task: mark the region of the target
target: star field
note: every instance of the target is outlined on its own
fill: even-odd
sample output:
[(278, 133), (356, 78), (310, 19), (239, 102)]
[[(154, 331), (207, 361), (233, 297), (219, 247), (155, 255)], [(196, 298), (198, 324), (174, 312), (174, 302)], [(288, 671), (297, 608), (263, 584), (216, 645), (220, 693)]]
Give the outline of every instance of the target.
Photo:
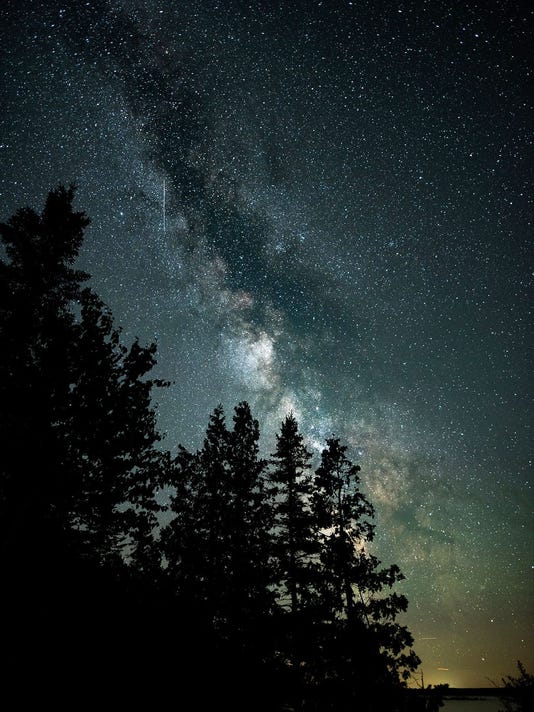
[[(376, 554), (386, 563), (397, 562), (407, 577), (404, 587), (410, 602), (406, 623), (414, 635), (426, 682), (479, 687), (512, 672), (518, 657), (533, 671), (533, 552), (531, 319), (532, 275), (532, 11), (520, 2), (377, 2), (250, 0), (207, 1), (90, 0), (83, 3), (8, 1), (3, 21), (0, 135), (2, 221), (22, 204), (41, 208), (46, 192), (60, 182), (77, 182), (77, 205), (91, 216), (81, 260), (126, 336), (159, 343), (157, 374), (173, 384), (158, 396), (159, 421), (168, 448), (199, 446), (210, 411), (221, 401), (228, 412), (245, 398), (260, 422), (267, 453), (283, 416), (292, 409), (315, 452), (333, 431), (347, 442), (377, 513)], [(167, 188), (163, 229), (163, 180)]]

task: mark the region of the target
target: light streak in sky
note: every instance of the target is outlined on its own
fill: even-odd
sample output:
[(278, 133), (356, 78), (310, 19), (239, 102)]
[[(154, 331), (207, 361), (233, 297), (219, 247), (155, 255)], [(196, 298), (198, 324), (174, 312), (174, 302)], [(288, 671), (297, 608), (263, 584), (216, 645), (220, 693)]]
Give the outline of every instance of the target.
[(162, 207), (163, 215), (163, 233), (166, 234), (166, 186), (165, 177), (163, 180), (163, 203)]

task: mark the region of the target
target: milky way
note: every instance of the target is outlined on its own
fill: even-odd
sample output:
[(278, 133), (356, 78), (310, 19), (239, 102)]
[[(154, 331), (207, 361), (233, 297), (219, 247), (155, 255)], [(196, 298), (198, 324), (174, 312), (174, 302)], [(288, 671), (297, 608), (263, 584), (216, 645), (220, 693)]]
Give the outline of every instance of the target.
[(406, 622), (414, 634), (426, 681), (483, 687), (511, 672), (518, 657), (533, 671), (532, 628), (532, 434), (530, 332), (532, 205), (531, 11), (515, 2), (396, 2), (168, 1), (127, 0), (62, 3), (8, 1), (2, 22), (1, 219), (23, 204), (40, 208), (48, 190), (59, 183), (77, 182), (77, 205), (92, 217), (81, 260), (128, 339), (158, 340), (158, 373), (173, 385), (158, 395), (159, 421), (168, 448), (199, 446), (211, 409), (222, 402), (229, 416), (236, 402), (247, 399), (261, 423), (266, 453), (283, 416), (292, 409), (316, 454), (333, 431), (348, 443), (377, 514), (376, 554), (386, 563), (397, 562), (408, 578), (403, 585), (411, 603)]

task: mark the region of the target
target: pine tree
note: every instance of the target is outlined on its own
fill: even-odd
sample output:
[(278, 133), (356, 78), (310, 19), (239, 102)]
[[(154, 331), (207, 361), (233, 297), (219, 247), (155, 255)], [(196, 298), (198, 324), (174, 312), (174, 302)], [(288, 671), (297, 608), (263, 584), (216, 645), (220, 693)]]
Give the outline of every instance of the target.
[(247, 403), (240, 403), (235, 409), (233, 432), (227, 429), (223, 408), (220, 404), (211, 415), (202, 449), (193, 455), (181, 446), (175, 462), (175, 494), (172, 500), (173, 519), (162, 533), (169, 576), (174, 577), (176, 591), (183, 593), (203, 607), (206, 614), (210, 610), (210, 622), (220, 629), (221, 635), (234, 634), (258, 615), (260, 607), (267, 613), (272, 597), (267, 588), (271, 582), (269, 537), (271, 514), (263, 481), (266, 464), (258, 455), (259, 425), (253, 418)]
[(272, 456), (273, 469), (270, 474), (270, 481), (273, 486), (276, 535), (275, 549), (277, 554), (278, 576), (280, 583), (280, 602), (282, 607), (294, 614), (305, 609), (314, 596), (313, 588), (315, 563), (313, 557), (317, 553), (315, 520), (310, 506), (312, 493), (311, 464), (311, 455), (304, 443), (304, 438), (299, 431), (296, 419), (290, 413), (283, 422), (280, 433), (276, 435), (277, 447)]
[(327, 448), (322, 451), (321, 462), (316, 474), (313, 503), (320, 531), (322, 565), (327, 577), (323, 577), (323, 597), (328, 603), (328, 610), (335, 616), (342, 613), (351, 620), (357, 613), (360, 607), (359, 596), (357, 592), (357, 574), (354, 570), (354, 553), (358, 545), (372, 539), (373, 529), (370, 519), (373, 515), (373, 508), (358, 488), (360, 467), (351, 463), (345, 456), (347, 448), (341, 445), (338, 439), (332, 438), (327, 441)]
[(274, 679), (272, 675), (274, 666), (272, 625), (275, 602), (273, 588), (274, 575), (271, 537), (272, 523), (272, 501), (265, 480), (267, 462), (259, 457), (259, 426), (245, 401), (235, 407), (228, 451), (230, 500), (227, 514), (228, 548), (228, 566), (226, 587), (227, 623), (223, 653), (225, 659), (222, 666), (225, 680), (230, 681), (234, 691), (230, 704), (233, 709), (249, 710), (251, 706), (259, 710), (274, 710), (275, 690), (271, 689)]
[(228, 607), (227, 586), (228, 562), (228, 546), (229, 530), (228, 513), (231, 499), (228, 455), (230, 435), (226, 425), (223, 407), (219, 405), (214, 410), (210, 418), (203, 446), (199, 454), (200, 473), (203, 479), (198, 484), (196, 495), (200, 500), (198, 510), (199, 514), (198, 525), (205, 534), (205, 544), (202, 579), (204, 594), (210, 621), (217, 631), (225, 627)]
[(0, 225), (0, 237), (9, 261), (0, 260), (0, 424), (2, 450), (0, 480), (0, 507), (1, 537), (5, 555), (16, 543), (23, 547), (23, 540), (34, 522), (37, 530), (52, 516), (50, 498), (60, 496), (62, 484), (58, 480), (60, 455), (55, 432), (56, 417), (69, 396), (74, 319), (70, 305), (81, 296), (82, 284), (88, 276), (71, 268), (80, 248), (84, 229), (90, 223), (85, 215), (72, 209), (73, 189), (67, 190), (61, 188), (49, 194), (41, 216), (29, 208), (20, 210), (5, 224)]
[(80, 298), (81, 317), (76, 329), (73, 350), (72, 379), (66, 413), (61, 424), (62, 445), (68, 458), (68, 475), (72, 492), (69, 516), (80, 535), (94, 551), (99, 548), (102, 558), (125, 553), (135, 562), (138, 568), (151, 567), (151, 561), (142, 550), (151, 549), (152, 531), (156, 525), (155, 514), (160, 508), (154, 496), (163, 482), (167, 456), (155, 447), (161, 438), (156, 428), (156, 416), (150, 401), (154, 387), (165, 385), (161, 380), (145, 378), (155, 363), (155, 344), (143, 348), (136, 339), (129, 348), (121, 344), (119, 332), (114, 328), (111, 314), (92, 292), (85, 289)]
[(197, 675), (202, 668), (209, 676), (212, 693), (218, 705), (225, 699), (235, 709), (249, 709), (250, 700), (246, 693), (260, 684), (271, 651), (265, 637), (274, 600), (269, 586), (271, 582), (269, 549), (270, 511), (263, 487), (264, 461), (258, 457), (259, 425), (252, 417), (248, 404), (240, 403), (235, 409), (233, 431), (227, 429), (222, 406), (218, 406), (211, 415), (202, 449), (193, 454), (181, 447), (175, 462), (174, 484), (176, 492), (172, 499), (173, 518), (162, 532), (167, 581), (174, 592), (177, 608), (187, 611), (188, 621), (182, 622), (179, 634), (190, 652), (187, 663)]
[(273, 469), (270, 474), (270, 481), (273, 485), (276, 535), (275, 548), (277, 559), (280, 600), (280, 604), (293, 615), (305, 610), (307, 605), (314, 599), (315, 562), (314, 557), (317, 553), (317, 534), (314, 517), (310, 506), (312, 493), (311, 462), (311, 454), (305, 446), (303, 436), (299, 431), (296, 419), (290, 413), (282, 424), (280, 434), (276, 434), (277, 442), (276, 452), (272, 455)]
[(228, 548), (230, 556), (228, 578), (230, 590), (228, 596), (231, 611), (230, 620), (234, 635), (242, 625), (250, 645), (252, 632), (272, 611), (274, 601), (271, 587), (273, 582), (271, 540), (272, 518), (272, 507), (265, 481), (266, 461), (259, 457), (259, 423), (252, 416), (248, 403), (242, 401), (234, 410), (234, 425), (229, 442), (230, 495), (228, 528), (229, 532)]
[(204, 529), (201, 523), (201, 499), (197, 494), (202, 483), (198, 453), (192, 453), (179, 444), (177, 455), (170, 466), (168, 485), (174, 489), (174, 494), (170, 498), (169, 514), (171, 518), (160, 533), (160, 542), (161, 558), (167, 584), (172, 594), (188, 601), (188, 605), (198, 604), (201, 598), (199, 578), (199, 559), (204, 556)]
[(73, 211), (74, 189), (59, 188), (49, 194), (41, 215), (30, 209), (19, 210), (0, 230), (7, 260), (0, 260), (0, 439), (2, 446), (0, 461), (0, 563), (7, 582), (1, 593), (27, 609), (25, 615), (42, 608), (41, 620), (52, 617), (51, 609), (66, 622), (69, 610), (83, 610), (87, 620), (90, 605), (97, 615), (97, 599), (105, 597), (104, 589), (123, 574), (126, 553), (140, 562), (139, 552), (151, 541), (157, 503), (153, 496), (162, 479), (165, 456), (155, 447), (160, 437), (155, 428), (155, 414), (150, 402), (152, 388), (162, 382), (145, 378), (155, 362), (155, 347), (122, 346), (110, 313), (92, 291), (82, 286), (89, 276), (73, 268), (89, 220), (82, 212)]
[(381, 570), (379, 560), (369, 552), (368, 548), (374, 537), (373, 508), (360, 489), (359, 466), (353, 464), (346, 456), (346, 446), (341, 445), (339, 439), (333, 437), (327, 440), (315, 478), (314, 511), (321, 529), (321, 582), (320, 587), (324, 620), (322, 649), (324, 653), (323, 668), (318, 674), (328, 680), (328, 685), (331, 689), (335, 680), (336, 703), (341, 710), (342, 701), (349, 707), (366, 691), (386, 705), (386, 697), (398, 691), (400, 680), (407, 678), (420, 662), (410, 647), (414, 641), (407, 629), (396, 622), (396, 617), (407, 608), (407, 597), (387, 590), (404, 578), (396, 564)]
[(272, 467), (269, 473), (269, 480), (273, 496), (274, 524), (273, 533), (278, 611), (273, 621), (279, 637), (275, 643), (276, 655), (281, 662), (279, 687), (282, 691), (287, 703), (295, 709), (301, 709), (310, 683), (311, 662), (315, 655), (317, 613), (318, 533), (315, 518), (311, 508), (313, 485), (311, 470), (311, 454), (307, 449), (295, 418), (291, 413), (283, 422), (277, 438), (277, 447), (272, 456)]
[(216, 631), (220, 631), (225, 627), (228, 607), (227, 597), (229, 522), (230, 501), (229, 446), (230, 434), (226, 426), (223, 407), (219, 404), (210, 416), (203, 446), (197, 453), (192, 454), (182, 447), (175, 461), (175, 478), (173, 484), (176, 488), (176, 495), (172, 498), (171, 511), (175, 515), (162, 534), (168, 572), (178, 595), (186, 597), (190, 605), (194, 607), (207, 626)]

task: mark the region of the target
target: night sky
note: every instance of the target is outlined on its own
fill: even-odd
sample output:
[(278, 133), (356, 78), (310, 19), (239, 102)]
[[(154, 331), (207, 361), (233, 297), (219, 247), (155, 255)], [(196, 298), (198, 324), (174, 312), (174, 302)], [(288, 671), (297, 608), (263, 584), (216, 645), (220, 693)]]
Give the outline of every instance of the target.
[(363, 485), (376, 508), (377, 535), (373, 550), (385, 564), (397, 563), (408, 578), (401, 587), (411, 603), (404, 621), (414, 635), (426, 683), (447, 682), (453, 686), (489, 686), (514, 670), (518, 658), (534, 673), (533, 629), (534, 593), (531, 370), (532, 184), (532, 10), (520, 2), (473, 1), (281, 0), (129, 0), (50, 1), (8, 0), (1, 12), (0, 220), (26, 204), (41, 210), (47, 192), (61, 182), (78, 184), (76, 205), (92, 218), (79, 264), (93, 275), (92, 285), (112, 309), (125, 339), (158, 340), (158, 374), (174, 384), (158, 394), (159, 423), (168, 448), (200, 446), (210, 412), (221, 401), (229, 416), (239, 400), (248, 400), (262, 428), (262, 444), (268, 454), (282, 418), (292, 409), (316, 454), (332, 432), (349, 444), (351, 458), (361, 465)]

